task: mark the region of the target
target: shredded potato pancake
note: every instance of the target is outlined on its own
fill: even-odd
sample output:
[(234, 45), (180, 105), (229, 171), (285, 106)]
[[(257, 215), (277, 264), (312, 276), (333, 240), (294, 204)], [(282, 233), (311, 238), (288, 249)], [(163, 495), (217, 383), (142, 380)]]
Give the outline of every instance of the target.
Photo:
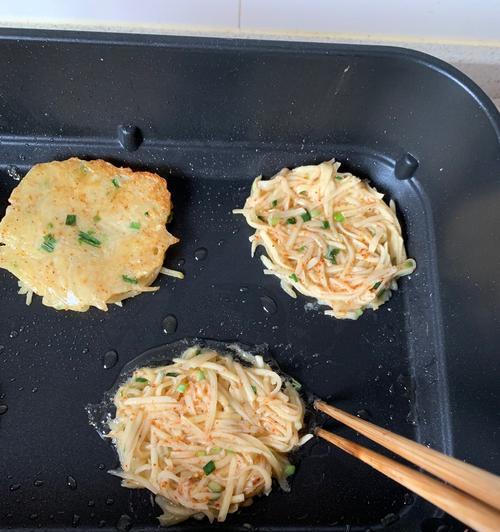
[(286, 477), (294, 473), (295, 468), (287, 459), (287, 453), (311, 438), (311, 433), (300, 438), (299, 431), (303, 428), (304, 406), (294, 386), (283, 379), (264, 362), (262, 357), (244, 354), (247, 365), (212, 349), (195, 346), (186, 350), (168, 366), (139, 368), (118, 390), (114, 398), (116, 417), (111, 422), (108, 437), (112, 438), (119, 455), (121, 470), (111, 472), (123, 479), (122, 485), (129, 488), (146, 488), (156, 495), (156, 501), (164, 512), (159, 518), (161, 525), (172, 525), (191, 517), (222, 521), (239, 507), (251, 504), (254, 496), (271, 492), (273, 478), (277, 479), (283, 488), (287, 489)]
[(267, 254), (260, 257), (265, 267), (264, 273), (280, 277), (282, 288), (292, 297), (297, 297), (294, 289), (331, 308), (324, 313), (338, 318), (357, 319), (366, 308), (376, 309), (390, 298), (391, 290), (397, 289), (397, 278), (412, 273), (416, 266), (414, 259), (407, 259), (403, 237), (393, 201), (388, 206), (383, 200), (383, 195), (367, 183), (349, 173), (339, 173), (340, 164), (332, 160), (313, 166), (304, 166), (290, 170), (285, 168), (269, 180), (255, 179), (243, 209), (235, 209), (233, 213), (244, 215), (247, 222), (256, 232), (250, 237), (252, 257), (259, 245), (263, 246)]
[[(128, 168), (119, 168), (103, 160), (84, 161), (77, 158), (38, 164), (31, 169), (13, 191), (9, 199), (10, 204), (0, 224), (0, 267), (8, 270), (19, 279), (20, 293), (26, 295), (26, 302), (30, 304), (33, 293), (40, 295), (44, 305), (61, 310), (85, 311), (93, 306), (105, 311), (110, 303), (121, 304), (122, 300), (158, 288), (150, 286), (157, 276), (162, 266), (166, 250), (179, 240), (167, 231), (166, 226), (172, 207), (170, 195), (165, 180), (156, 174), (145, 172), (135, 172)], [(172, 270), (165, 270), (165, 274), (172, 275)]]

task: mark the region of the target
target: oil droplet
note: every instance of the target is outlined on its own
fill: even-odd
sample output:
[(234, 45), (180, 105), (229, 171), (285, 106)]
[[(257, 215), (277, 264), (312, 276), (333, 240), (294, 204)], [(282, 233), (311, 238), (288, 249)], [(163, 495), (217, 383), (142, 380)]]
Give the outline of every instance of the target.
[(3, 404), (1, 405), (0, 406), (0, 415), (1, 415), (5, 414), (8, 410), (8, 405)]
[(200, 247), (201, 248), (196, 249), (194, 253), (195, 260), (200, 261), (207, 259), (208, 251), (206, 248)]
[(38, 479), (34, 481), (33, 484), (35, 487), (39, 487), (43, 486), (44, 483), (45, 482), (39, 479)]
[(15, 166), (9, 166), (7, 169), (7, 173), (9, 176), (10, 177), (16, 181), (20, 181), (21, 179), (21, 177), (19, 169)]
[(9, 488), (11, 492), (13, 492), (18, 490), (22, 487), (21, 486), (20, 484), (11, 484)]
[(371, 416), (370, 412), (368, 410), (364, 409), (361, 409), (356, 412), (356, 416), (364, 420), (369, 420)]
[(98, 469), (100, 470), (104, 470), (106, 468), (105, 464), (101, 463), (98, 465)]
[(106, 369), (110, 369), (115, 366), (118, 361), (118, 354), (115, 350), (111, 350), (107, 352), (106, 352), (103, 357), (103, 368)]
[(178, 267), (180, 267), (184, 266), (185, 262), (185, 259), (183, 258), (179, 258), (181, 259), (178, 259), (177, 263)]
[(68, 487), (73, 490), (77, 489), (77, 482), (74, 477), (73, 477), (69, 475), (68, 474), (66, 482)]
[(114, 504), (114, 499), (110, 497), (108, 497), (105, 502), (106, 505), (110, 506)]
[(126, 514), (122, 514), (118, 520), (117, 524), (116, 522), (116, 527), (119, 532), (127, 532), (131, 529), (132, 525), (132, 521), (130, 517)]
[(266, 313), (271, 314), (275, 314), (277, 311), (277, 306), (274, 300), (268, 296), (261, 296), (260, 299), (263, 308)]
[(224, 245), (224, 240), (219, 240), (217, 244), (219, 247)]
[(19, 331), (13, 330), (9, 333), (9, 337), (12, 338), (16, 338), (18, 335), (19, 333), (17, 332)]
[(163, 330), (165, 334), (172, 334), (176, 332), (178, 324), (177, 319), (174, 315), (170, 314), (165, 317), (162, 324), (163, 326)]

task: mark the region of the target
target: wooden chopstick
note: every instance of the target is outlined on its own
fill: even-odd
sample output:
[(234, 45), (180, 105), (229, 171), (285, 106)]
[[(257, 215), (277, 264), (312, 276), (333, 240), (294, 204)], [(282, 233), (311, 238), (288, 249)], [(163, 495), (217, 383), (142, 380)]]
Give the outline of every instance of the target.
[(500, 477), (476, 467), (426, 447), (402, 436), (393, 433), (374, 424), (347, 413), (322, 401), (316, 401), (314, 407), (347, 426), (425, 470), (433, 475), (495, 508), (500, 510)]
[(320, 428), (315, 433), (320, 437), (344, 450), (419, 495), (469, 526), (480, 532), (498, 532), (500, 528), (500, 512), (494, 508), (440, 481), (412, 469), (380, 454)]

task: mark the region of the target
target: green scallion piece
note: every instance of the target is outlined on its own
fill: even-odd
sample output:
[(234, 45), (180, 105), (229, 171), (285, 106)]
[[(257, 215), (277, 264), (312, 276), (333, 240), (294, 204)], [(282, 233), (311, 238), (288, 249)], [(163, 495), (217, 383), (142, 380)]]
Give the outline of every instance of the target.
[(94, 223), (99, 223), (97, 222), (101, 221), (101, 218), (99, 214), (96, 214), (93, 218)]
[(280, 219), (280, 217), (278, 216), (270, 216), (269, 219), (269, 223), (271, 226), (275, 226), (279, 223)]
[(257, 217), (260, 221), (264, 222), (266, 221), (264, 217), (260, 215), (257, 215)]
[(197, 381), (201, 381), (206, 379), (205, 374), (203, 371), (199, 370), (198, 372), (197, 370), (196, 377)]
[(307, 209), (306, 208), (306, 212), (300, 215), (303, 221), (306, 222), (311, 220), (311, 215)]
[(114, 187), (116, 188), (120, 188), (120, 184), (117, 178), (113, 178), (111, 181)]
[(364, 310), (362, 309), (357, 309), (355, 312), (355, 319), (358, 319), (363, 314)]
[(88, 167), (83, 163), (80, 163), (80, 169), (83, 173), (87, 173), (89, 171)]
[(251, 387), (254, 393), (257, 394), (257, 389), (255, 385), (251, 385)]
[(223, 448), (215, 446), (210, 449), (210, 454), (217, 454), (221, 452)]
[(287, 225), (288, 224), (296, 224), (296, 219), (295, 217), (291, 217), (286, 220)]
[(336, 212), (333, 217), (335, 221), (341, 223), (345, 221), (345, 216), (340, 212)]
[(330, 228), (330, 224), (329, 221), (325, 220), (322, 222), (322, 226), (324, 229), (328, 229)]
[(76, 215), (72, 214), (69, 214), (66, 216), (65, 225), (70, 226), (74, 226), (76, 223)]
[(138, 284), (138, 280), (134, 277), (130, 277), (126, 275), (122, 275), (122, 280), (127, 283), (132, 284)]
[(133, 221), (133, 222), (130, 223), (130, 228), (135, 230), (139, 230), (141, 228), (141, 224), (138, 222)]
[(272, 206), (273, 208), (277, 206), (278, 202), (276, 199), (272, 201)]
[(143, 377), (136, 377), (135, 380), (135, 382), (141, 383), (145, 383), (149, 382), (148, 379), (147, 379)]
[(101, 245), (101, 241), (96, 238), (90, 234), (86, 232), (80, 231), (78, 235), (78, 239), (79, 243), (84, 243), (90, 245), (94, 247), (98, 247)]
[(149, 212), (147, 211), (143, 214), (147, 217), (149, 217)]
[(300, 390), (302, 387), (301, 383), (299, 382), (295, 379), (291, 377), (290, 378), (290, 382), (293, 387), (297, 390)]
[(285, 477), (288, 477), (294, 474), (295, 474), (296, 468), (294, 465), (290, 464), (285, 467), (283, 472)]
[(292, 281), (297, 282), (298, 282), (298, 278), (296, 274), (294, 273), (289, 276)]
[(311, 214), (312, 217), (316, 217), (320, 215), (321, 213), (321, 209), (317, 208), (315, 209), (313, 209), (310, 214)]
[(210, 481), (208, 484), (208, 486), (209, 490), (213, 493), (219, 493), (221, 492), (223, 488), (221, 485), (214, 481)]
[(386, 289), (382, 289), (382, 291), (381, 289), (377, 295), (377, 298), (382, 299), (384, 296), (387, 290)]
[(307, 195), (307, 190), (303, 190), (298, 193), (301, 195)]
[(51, 229), (54, 227), (53, 223), (49, 222), (48, 224), (48, 228)]
[(184, 383), (177, 385), (176, 391), (180, 393), (184, 393), (186, 391), (187, 387), (188, 386)]
[(378, 289), (380, 287), (381, 283), (381, 281), (380, 281), (376, 283), (375, 283), (372, 288), (374, 290)]
[(343, 178), (343, 176), (337, 174), (335, 177), (335, 179), (340, 180), (344, 179)]
[(176, 377), (180, 374), (178, 373), (173, 372), (170, 372), (166, 373), (166, 376), (171, 377)]
[(211, 460), (203, 467), (204, 474), (208, 476), (210, 474), (216, 469), (215, 463)]
[(304, 252), (306, 248), (305, 246), (302, 246), (298, 248), (297, 251), (302, 252)]
[(337, 248), (335, 248), (331, 246), (328, 246), (326, 257), (332, 264), (337, 264), (336, 257), (336, 255), (341, 251)]
[(41, 245), (41, 249), (49, 253), (51, 253), (54, 251), (57, 240), (54, 238), (53, 234), (48, 234), (43, 236), (43, 241)]
[(207, 455), (206, 451), (197, 451), (196, 454), (197, 457), (202, 457)]

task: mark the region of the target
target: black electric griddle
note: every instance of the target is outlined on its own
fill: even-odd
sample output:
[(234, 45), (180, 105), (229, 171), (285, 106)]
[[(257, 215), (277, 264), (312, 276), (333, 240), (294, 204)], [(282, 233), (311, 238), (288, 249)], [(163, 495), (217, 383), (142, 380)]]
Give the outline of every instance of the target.
[[(500, 472), (500, 320), (500, 120), (498, 111), (476, 85), (451, 66), (429, 56), (398, 48), (1, 29), (0, 34), (0, 184), (1, 214), (17, 181), (35, 163), (74, 156), (105, 159), (117, 164), (157, 172), (168, 180), (176, 212), (170, 230), (182, 241), (168, 252), (166, 266), (185, 270), (184, 282), (161, 276), (159, 293), (142, 295), (106, 312), (59, 312), (42, 306), (38, 297), (27, 307), (12, 274), (0, 271), (0, 403), (9, 409), (0, 416), (0, 527), (15, 529), (156, 529), (158, 511), (147, 492), (124, 489), (105, 471), (118, 463), (113, 450), (88, 424), (85, 404), (98, 402), (128, 361), (150, 348), (185, 337), (234, 340), (247, 344), (266, 344), (281, 367), (318, 395), (385, 427), (494, 472)], [(304, 297), (292, 300), (280, 288), (277, 279), (263, 275), (261, 261), (250, 258), (249, 229), (231, 210), (242, 205), (255, 175), (270, 176), (284, 166), (318, 163), (335, 156), (346, 169), (368, 179), (397, 203), (410, 254), (419, 268), (378, 312), (367, 311), (358, 321), (340, 321), (325, 316)], [(461, 526), (359, 461), (321, 441), (310, 442), (302, 451), (290, 494), (276, 489), (213, 530), (319, 531), (376, 530), (384, 527), (407, 531), (463, 530)], [(120, 359), (112, 369), (103, 368), (103, 355), (114, 349)], [(168, 314), (177, 317), (177, 331), (165, 334), (162, 321)], [(208, 529), (208, 522), (187, 521), (173, 530)], [(356, 439), (350, 431), (332, 423), (328, 427)]]

